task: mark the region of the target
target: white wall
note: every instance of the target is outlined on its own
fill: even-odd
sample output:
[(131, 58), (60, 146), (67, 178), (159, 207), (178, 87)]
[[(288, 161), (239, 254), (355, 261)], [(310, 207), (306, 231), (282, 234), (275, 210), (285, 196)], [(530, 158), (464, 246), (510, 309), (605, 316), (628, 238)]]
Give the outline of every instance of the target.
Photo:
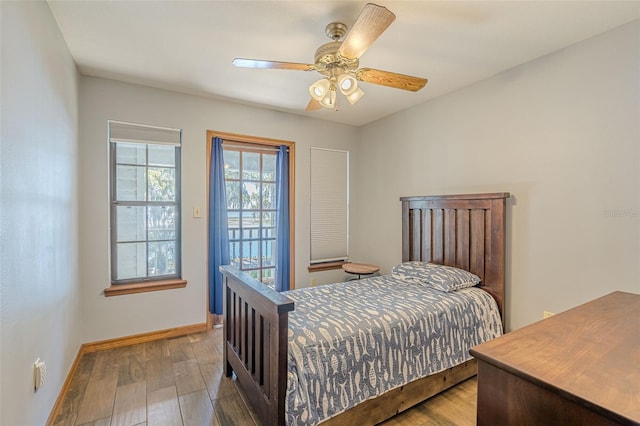
[[(1, 25), (1, 132), (0, 171), (1, 181), (0, 252), (0, 343), (1, 384), (0, 425), (30, 425), (45, 424), (81, 342), (80, 293), (78, 271), (78, 174), (77, 101), (78, 73), (46, 2), (4, 2), (0, 3)], [(48, 364), (46, 384), (35, 393), (33, 387), (33, 364), (38, 356)]]
[[(352, 171), (358, 170), (353, 160), (357, 158), (356, 141), (357, 130), (353, 127), (325, 122), (294, 115), (261, 109), (98, 78), (81, 77), (80, 103), (81, 173), (81, 279), (83, 287), (83, 336), (85, 343), (94, 341), (204, 322), (206, 317), (207, 222), (205, 213), (201, 219), (192, 218), (192, 208), (197, 205), (206, 213), (206, 130), (213, 130), (294, 141), (296, 156), (295, 219), (296, 287), (309, 286), (310, 278), (307, 268), (309, 260), (309, 146), (318, 146), (352, 151)], [(105, 298), (101, 291), (109, 285), (109, 226), (108, 165), (106, 133), (108, 119), (128, 121), (183, 129), (182, 169), (183, 231), (183, 277), (188, 281), (187, 288)], [(342, 271), (314, 274), (320, 284), (343, 278)], [(357, 214), (357, 206), (352, 204), (352, 218)]]
[(487, 80), (363, 127), (360, 132), (358, 200), (361, 216), (356, 231), (359, 253), (368, 261), (382, 265), (386, 272), (401, 259), (399, 196), (504, 191), (513, 193), (508, 209), (507, 328), (517, 328), (542, 318), (543, 310), (559, 312), (615, 290), (640, 293), (640, 131), (640, 22), (635, 22), (500, 74)]

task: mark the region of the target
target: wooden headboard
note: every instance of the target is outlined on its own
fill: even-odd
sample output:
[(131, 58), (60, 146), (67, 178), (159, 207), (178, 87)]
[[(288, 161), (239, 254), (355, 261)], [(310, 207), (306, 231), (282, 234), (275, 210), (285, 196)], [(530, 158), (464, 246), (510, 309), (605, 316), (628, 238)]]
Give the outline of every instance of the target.
[(510, 197), (510, 193), (474, 194), (413, 197), (402, 197), (402, 261), (421, 260), (460, 268), (471, 272), (482, 278), (481, 287), (493, 296), (497, 302), (502, 317), (503, 327), (505, 323), (504, 303), (505, 299), (505, 211), (506, 199)]

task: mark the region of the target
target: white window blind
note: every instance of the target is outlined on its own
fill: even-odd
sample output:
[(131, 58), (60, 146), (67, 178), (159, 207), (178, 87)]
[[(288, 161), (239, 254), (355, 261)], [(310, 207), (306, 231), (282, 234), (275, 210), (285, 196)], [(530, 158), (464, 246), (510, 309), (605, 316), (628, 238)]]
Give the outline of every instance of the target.
[(310, 173), (311, 223), (311, 264), (348, 259), (349, 215), (349, 151), (333, 150), (311, 147)]
[(181, 129), (177, 129), (117, 121), (109, 120), (109, 136), (110, 142), (133, 143), (155, 144), (180, 146), (181, 142)]

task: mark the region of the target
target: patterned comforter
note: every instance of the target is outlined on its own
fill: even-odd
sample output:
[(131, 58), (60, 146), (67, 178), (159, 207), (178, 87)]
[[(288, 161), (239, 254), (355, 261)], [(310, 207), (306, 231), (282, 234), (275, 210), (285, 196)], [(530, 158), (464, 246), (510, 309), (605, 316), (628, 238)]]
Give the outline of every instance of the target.
[(470, 359), (469, 350), (472, 346), (502, 335), (501, 319), (494, 299), (487, 293), (477, 288), (469, 288), (447, 293), (423, 285), (402, 281), (390, 275), (311, 288), (299, 289), (283, 293), (295, 302), (295, 310), (289, 313), (289, 340), (286, 415), (288, 425), (314, 425), (346, 410), (359, 403), (414, 380), (452, 367)]

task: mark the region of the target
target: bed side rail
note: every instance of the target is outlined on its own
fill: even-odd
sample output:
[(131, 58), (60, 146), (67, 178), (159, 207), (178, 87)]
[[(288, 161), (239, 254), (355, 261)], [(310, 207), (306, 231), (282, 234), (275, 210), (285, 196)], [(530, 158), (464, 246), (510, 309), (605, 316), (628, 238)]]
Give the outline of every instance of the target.
[(235, 268), (230, 266), (223, 266), (219, 268), (223, 275), (224, 293), (224, 357), (225, 373), (228, 378), (234, 372), (260, 418), (270, 425), (285, 425), (285, 413), (284, 402), (287, 382), (288, 312), (293, 311), (295, 305), (291, 300)]

